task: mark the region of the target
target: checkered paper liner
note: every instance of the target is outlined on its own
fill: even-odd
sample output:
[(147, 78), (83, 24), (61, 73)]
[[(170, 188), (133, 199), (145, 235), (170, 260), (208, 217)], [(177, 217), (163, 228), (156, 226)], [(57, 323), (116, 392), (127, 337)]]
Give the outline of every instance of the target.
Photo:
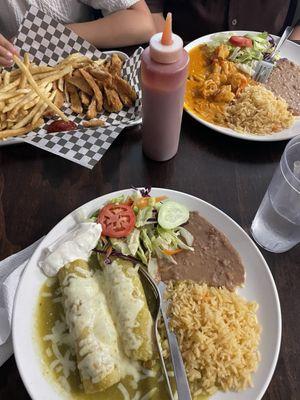
[[(75, 131), (48, 134), (46, 128), (53, 120), (49, 119), (43, 127), (20, 137), (21, 140), (44, 150), (48, 151), (86, 167), (92, 169), (125, 127), (136, 124), (140, 120), (141, 112), (141, 91), (138, 78), (140, 64), (140, 60), (143, 49), (139, 47), (132, 56), (125, 61), (122, 71), (122, 76), (133, 86), (137, 93), (137, 100), (134, 106), (129, 109), (125, 109), (117, 113), (103, 113), (103, 119), (107, 121), (105, 127), (79, 128)], [(101, 52), (92, 45), (61, 24), (56, 21), (32, 5), (25, 15), (15, 40), (15, 46), (20, 50), (20, 54), (29, 53), (31, 61), (37, 64), (46, 64), (52, 66), (72, 53), (80, 53), (89, 57), (94, 60), (108, 58), (107, 54)], [(69, 107), (62, 109), (70, 120), (78, 124), (84, 119), (78, 115), (73, 113)]]

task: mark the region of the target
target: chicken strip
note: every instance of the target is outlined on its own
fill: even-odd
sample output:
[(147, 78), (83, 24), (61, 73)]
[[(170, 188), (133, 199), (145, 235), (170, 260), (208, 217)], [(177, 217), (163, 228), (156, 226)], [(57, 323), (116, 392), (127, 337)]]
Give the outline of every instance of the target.
[(104, 88), (104, 99), (103, 106), (104, 104), (104, 109), (109, 112), (113, 112), (117, 113), (122, 110), (123, 106), (123, 105), (116, 90), (105, 87)]
[(120, 77), (116, 75), (115, 75), (113, 79), (113, 86), (117, 92), (124, 106), (130, 107), (133, 106), (134, 102), (136, 101), (137, 97), (136, 93), (132, 86), (126, 81)]
[(82, 91), (79, 92), (80, 99), (83, 105), (88, 106), (90, 105), (91, 101), (90, 97), (84, 92)]
[(113, 82), (112, 76), (110, 73), (100, 68), (91, 68), (87, 71), (99, 82), (100, 85), (111, 87), (112, 85), (112, 80)]
[(97, 106), (95, 95), (92, 99), (92, 100), (89, 105), (86, 116), (88, 119), (92, 119), (96, 117), (97, 113), (96, 105)]
[(71, 108), (75, 113), (80, 114), (83, 112), (82, 104), (81, 103), (77, 88), (70, 83), (68, 82), (66, 83), (67, 87), (67, 90), (70, 96)]
[(66, 80), (66, 82), (70, 83), (74, 86), (91, 96), (93, 95), (93, 91), (88, 83), (81, 75), (81, 77), (75, 76), (71, 76), (73, 77), (68, 77)]
[(79, 71), (83, 74), (82, 75), (88, 84), (89, 84), (93, 91), (96, 99), (97, 105), (97, 109), (99, 112), (102, 111), (103, 105), (103, 98), (102, 94), (98, 85), (94, 79), (91, 74), (83, 69), (82, 69)]
[(113, 75), (121, 75), (121, 70), (123, 65), (123, 61), (117, 54), (113, 54), (111, 57), (110, 62), (108, 65), (108, 71)]

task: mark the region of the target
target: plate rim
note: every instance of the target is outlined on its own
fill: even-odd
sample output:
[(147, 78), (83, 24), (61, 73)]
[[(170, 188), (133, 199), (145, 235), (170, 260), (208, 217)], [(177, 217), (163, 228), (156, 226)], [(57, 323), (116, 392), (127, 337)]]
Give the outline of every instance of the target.
[[(93, 203), (103, 204), (109, 197), (115, 197), (133, 190), (132, 188), (127, 188), (104, 194), (85, 203), (73, 210), (55, 224), (51, 230), (46, 234), (29, 259), (20, 279), (14, 301), (12, 323), (12, 338), (14, 354), (19, 374), (26, 389), (29, 394), (34, 400), (38, 400), (37, 394), (33, 392), (32, 387), (29, 383), (30, 377), (25, 374), (26, 368), (21, 361), (22, 353), (19, 348), (18, 341), (18, 312), (17, 308), (20, 302), (21, 290), (24, 284), (26, 277), (26, 271), (28, 271), (31, 261), (38, 252), (40, 252), (48, 238), (54, 230), (65, 224), (68, 219), (73, 218), (75, 223), (82, 209), (91, 207)], [(186, 196), (194, 200), (203, 204), (204, 206), (212, 209), (214, 213), (219, 214), (239, 231), (241, 236), (248, 239), (248, 246), (252, 246), (260, 260), (263, 264), (273, 290), (274, 299), (276, 308), (277, 324), (277, 329), (276, 344), (274, 350), (272, 362), (264, 383), (261, 387), (260, 391), (255, 400), (261, 400), (269, 385), (274, 374), (277, 364), (281, 346), (282, 336), (282, 317), (280, 301), (276, 285), (270, 269), (266, 261), (261, 252), (255, 243), (245, 230), (233, 219), (222, 210), (210, 203), (191, 194), (172, 189), (152, 187), (152, 190), (171, 194), (174, 193), (180, 196)], [(55, 382), (51, 382), (51, 386), (54, 386)], [(37, 345), (32, 344), (34, 348)], [(32, 318), (32, 313), (29, 318)], [(33, 336), (31, 331), (30, 336)], [(234, 392), (226, 392), (229, 393), (236, 393)], [(50, 382), (46, 377), (45, 379)], [(217, 393), (223, 393), (218, 391)]]
[[(285, 137), (278, 136), (284, 131), (281, 131), (273, 134), (265, 135), (259, 135), (248, 133), (240, 133), (229, 128), (220, 126), (209, 122), (203, 119), (195, 114), (185, 106), (184, 102), (184, 110), (188, 115), (201, 124), (205, 126), (218, 133), (231, 137), (239, 139), (251, 141), (266, 142), (270, 142), (290, 140), (300, 133), (293, 133), (289, 134)], [(226, 31), (216, 32), (201, 36), (195, 39), (183, 47), (188, 52), (193, 48), (202, 43), (204, 43), (203, 40), (207, 40), (211, 39), (215, 35), (223, 34), (236, 33), (240, 35), (243, 35), (247, 33), (252, 33), (256, 34), (261, 32), (257, 31), (245, 30), (234, 30), (230, 31)], [(287, 42), (299, 49), (296, 50), (300, 51), (300, 45), (288, 39)], [(274, 39), (279, 39), (278, 35), (270, 34)], [(300, 123), (300, 117), (296, 117), (295, 123), (299, 121)]]

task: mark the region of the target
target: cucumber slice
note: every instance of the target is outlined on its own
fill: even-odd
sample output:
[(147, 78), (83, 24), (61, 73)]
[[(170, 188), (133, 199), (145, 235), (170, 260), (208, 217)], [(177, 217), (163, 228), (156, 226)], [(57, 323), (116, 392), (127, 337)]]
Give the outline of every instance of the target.
[(179, 226), (188, 221), (189, 217), (189, 212), (187, 208), (181, 204), (173, 201), (168, 201), (163, 203), (159, 210), (158, 215), (158, 224), (164, 229), (173, 229)]

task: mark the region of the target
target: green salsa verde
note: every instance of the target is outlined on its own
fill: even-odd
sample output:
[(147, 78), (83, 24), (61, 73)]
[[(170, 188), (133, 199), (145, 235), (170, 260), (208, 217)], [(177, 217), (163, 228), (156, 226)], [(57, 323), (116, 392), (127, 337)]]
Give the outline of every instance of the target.
[[(62, 296), (58, 278), (48, 278), (40, 290), (37, 307), (36, 316), (36, 336), (43, 366), (43, 373), (53, 382), (65, 398), (71, 398), (77, 400), (124, 400), (123, 390), (127, 391), (130, 399), (139, 400), (143, 400), (143, 397), (148, 400), (169, 400), (167, 388), (158, 361), (157, 361), (150, 367), (141, 367), (140, 381), (136, 382), (129, 376), (121, 380), (121, 382), (112, 386), (104, 391), (91, 394), (84, 393), (76, 363), (75, 351), (72, 348), (70, 336), (66, 325), (62, 301)], [(51, 339), (54, 335), (60, 339), (56, 346), (59, 352), (59, 356), (64, 358), (65, 362), (60, 362), (55, 345)], [(90, 259), (90, 265), (93, 269), (97, 263), (96, 260)], [(69, 375), (64, 373), (63, 365), (67, 363)], [(205, 400), (209, 398), (205, 396), (197, 396), (197, 400)]]

